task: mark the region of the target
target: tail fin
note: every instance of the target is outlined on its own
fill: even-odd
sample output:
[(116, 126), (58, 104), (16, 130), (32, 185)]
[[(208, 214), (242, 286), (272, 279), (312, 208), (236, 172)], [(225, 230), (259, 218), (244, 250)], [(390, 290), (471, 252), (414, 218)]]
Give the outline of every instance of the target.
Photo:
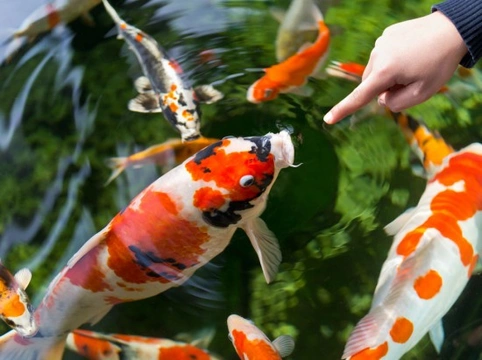
[(11, 331), (0, 337), (0, 359), (17, 360), (61, 360), (62, 358), (65, 346), (65, 337), (58, 337), (54, 338), (44, 337), (36, 337), (28, 339), (23, 338), (14, 331)]
[(436, 168), (442, 164), (443, 159), (455, 150), (448, 144), (447, 144), (437, 131), (432, 131), (422, 122), (404, 113), (395, 113), (391, 112), (391, 115), (402, 131), (408, 143), (411, 147), (422, 163), (429, 176), (434, 172)]
[(349, 63), (344, 63), (336, 61), (332, 61), (330, 65), (326, 68), (326, 72), (331, 76), (335, 77), (342, 78), (355, 82), (361, 82), (363, 73), (365, 69), (365, 66), (360, 64), (351, 62)]
[(104, 185), (105, 186), (106, 186), (123, 172), (126, 168), (128, 164), (128, 158), (126, 157), (116, 157), (108, 159), (107, 159), (106, 163), (108, 167), (109, 167), (114, 170)]

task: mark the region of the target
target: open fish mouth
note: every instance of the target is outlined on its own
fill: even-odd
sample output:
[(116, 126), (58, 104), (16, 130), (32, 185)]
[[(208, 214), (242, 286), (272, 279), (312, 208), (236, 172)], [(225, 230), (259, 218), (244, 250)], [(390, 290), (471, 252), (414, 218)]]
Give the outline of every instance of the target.
[(275, 134), (269, 134), (271, 137), (271, 151), (275, 158), (275, 163), (276, 167), (280, 168), (284, 168), (292, 166), (294, 161), (294, 146), (290, 135), (287, 130), (283, 130), (279, 133)]

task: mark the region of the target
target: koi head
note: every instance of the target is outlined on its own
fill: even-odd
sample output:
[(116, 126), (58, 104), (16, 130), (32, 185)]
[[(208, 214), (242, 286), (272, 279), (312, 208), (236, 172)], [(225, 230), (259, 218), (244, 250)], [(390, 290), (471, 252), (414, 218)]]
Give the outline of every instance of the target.
[(227, 322), (229, 333), (229, 337), (240, 359), (247, 359), (262, 358), (268, 360), (278, 360), (291, 354), (294, 349), (294, 340), (289, 336), (282, 336), (271, 342), (267, 336), (251, 321), (234, 314), (228, 317)]
[(270, 79), (266, 76), (264, 76), (249, 87), (247, 94), (247, 100), (253, 103), (258, 103), (275, 99), (278, 95), (280, 91), (280, 87), (278, 83)]
[(13, 276), (1, 265), (0, 275), (1, 279), (0, 284), (0, 317), (8, 325), (19, 333), (22, 337), (33, 337), (37, 332), (38, 328), (33, 316), (33, 310), (25, 290), (31, 278), (31, 274), (29, 270), (25, 269), (21, 270)]
[(264, 209), (268, 192), (281, 169), (292, 165), (294, 156), (294, 148), (290, 137), (287, 131), (283, 131), (277, 134), (270, 133), (264, 136), (240, 138), (228, 137), (203, 149), (185, 163), (185, 167), (198, 186), (194, 194), (193, 205), (202, 212), (204, 221), (215, 227), (227, 227), (233, 224), (237, 224), (241, 219), (259, 215)]

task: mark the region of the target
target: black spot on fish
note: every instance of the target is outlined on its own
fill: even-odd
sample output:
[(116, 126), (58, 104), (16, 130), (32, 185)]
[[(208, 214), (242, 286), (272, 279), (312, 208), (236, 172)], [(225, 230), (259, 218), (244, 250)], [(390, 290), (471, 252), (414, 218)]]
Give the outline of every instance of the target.
[(171, 108), (167, 106), (163, 106), (162, 108), (162, 112), (167, 120), (171, 123), (171, 125), (175, 127), (180, 124), (177, 117), (177, 114), (170, 109)]
[(223, 141), (219, 141), (210, 145), (196, 153), (196, 154), (193, 159), (196, 164), (200, 165), (202, 161), (203, 160), (211, 156), (216, 155), (215, 149), (221, 146)]
[(259, 137), (253, 137), (247, 138), (245, 139), (252, 142), (257, 146), (252, 146), (250, 153), (256, 154), (258, 160), (262, 162), (266, 162), (269, 154), (270, 154), (271, 148), (270, 136), (263, 136)]
[(273, 175), (271, 174), (264, 174), (264, 176), (261, 180), (261, 181), (255, 183), (255, 184), (261, 192), (264, 192), (269, 185), (270, 185), (273, 180)]
[(172, 265), (180, 270), (183, 270), (187, 268), (188, 267), (184, 264), (180, 263), (177, 263), (175, 264)]
[(217, 209), (210, 211), (204, 211), (202, 214), (203, 220), (209, 224), (216, 227), (225, 228), (230, 225), (238, 223), (242, 219), (241, 215), (234, 212), (249, 209), (255, 206), (249, 202), (255, 198), (249, 200), (243, 201), (234, 201), (230, 202), (227, 211), (221, 211)]
[(139, 248), (133, 245), (132, 245), (128, 247), (134, 254), (136, 258), (136, 263), (141, 266), (145, 268), (149, 268), (150, 265), (154, 263), (163, 263), (164, 259), (160, 258), (150, 251), (146, 252), (143, 251)]
[(211, 173), (211, 170), (207, 167), (203, 167), (202, 169), (203, 173)]
[(187, 104), (184, 97), (184, 95), (181, 91), (178, 101), (178, 103), (182, 106), (187, 106)]
[(420, 126), (421, 122), (420, 122), (416, 120), (412, 117), (411, 116), (407, 116), (408, 124), (409, 127), (412, 132), (415, 132)]

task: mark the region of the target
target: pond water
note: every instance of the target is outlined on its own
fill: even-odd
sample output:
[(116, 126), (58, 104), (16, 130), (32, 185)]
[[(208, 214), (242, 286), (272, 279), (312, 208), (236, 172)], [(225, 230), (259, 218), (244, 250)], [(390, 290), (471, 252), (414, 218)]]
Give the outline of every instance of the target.
[[(99, 332), (173, 338), (178, 334), (213, 328), (216, 334), (208, 350), (226, 359), (238, 358), (227, 336), (226, 319), (232, 312), (251, 319), (271, 338), (287, 333), (295, 338), (296, 349), (289, 359), (339, 359), (352, 328), (368, 311), (378, 275), (392, 240), (382, 227), (417, 202), (425, 187), (425, 180), (411, 173), (410, 151), (395, 124), (381, 115), (364, 113), (331, 127), (321, 121), (327, 110), (353, 88), (353, 84), (340, 79), (309, 80), (315, 94), (309, 97), (282, 94), (274, 101), (258, 104), (247, 103), (246, 89), (261, 76), (262, 69), (275, 63), (275, 37), (279, 25), (269, 12), (271, 7), (287, 8), (290, 1), (234, 0), (130, 0), (111, 2), (124, 19), (154, 37), (182, 67), (195, 85), (214, 83), (225, 96), (220, 102), (202, 106), (202, 135), (209, 137), (261, 135), (288, 127), (296, 140), (295, 163), (302, 166), (283, 170), (272, 190), (263, 218), (279, 240), (284, 259), (274, 283), (266, 285), (256, 254), (245, 234), (238, 230), (227, 249), (185, 286), (145, 300), (118, 305), (93, 327), (84, 326)], [(0, 1), (0, 37), (3, 64), (0, 73), (0, 259), (12, 271), (28, 266), (34, 276), (28, 292), (36, 306), (53, 278), (85, 241), (107, 224), (139, 192), (161, 175), (161, 169), (153, 165), (129, 169), (105, 187), (111, 171), (105, 164), (106, 159), (130, 154), (179, 135), (159, 114), (142, 114), (128, 111), (127, 102), (136, 95), (133, 82), (142, 72), (124, 42), (116, 39), (114, 25), (101, 4), (91, 9), (92, 25), (78, 19), (23, 45), (14, 54), (7, 37), (43, 0), (32, 0), (23, 2)], [(319, 2), (332, 35), (329, 60), (366, 62), (375, 39), (391, 23), (427, 14), (432, 1), (332, 0)], [(471, 90), (439, 95), (408, 112), (435, 128), (457, 149), (482, 139), (482, 99), (480, 83)], [(471, 347), (466, 343), (482, 323), (482, 277), (474, 274), (462, 296), (444, 319), (446, 338), (441, 355), (437, 355), (427, 336), (403, 359), (479, 359), (482, 341)], [(64, 359), (74, 359), (78, 356), (66, 350)], [(453, 90), (459, 87), (460, 80), (453, 79)], [(0, 328), (4, 333), (9, 329), (1, 322)]]

